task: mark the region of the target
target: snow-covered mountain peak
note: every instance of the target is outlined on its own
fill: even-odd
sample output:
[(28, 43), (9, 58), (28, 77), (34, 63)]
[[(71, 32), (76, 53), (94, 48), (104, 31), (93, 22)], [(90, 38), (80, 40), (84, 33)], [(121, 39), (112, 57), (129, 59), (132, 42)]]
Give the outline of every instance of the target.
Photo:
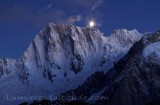
[(134, 29), (130, 31), (126, 29), (116, 29), (118, 30), (114, 30), (111, 34), (111, 36), (119, 38), (123, 38), (127, 37), (131, 39), (132, 38), (136, 38), (141, 36), (139, 32), (137, 31), (139, 30)]
[(69, 31), (67, 32), (72, 31), (82, 32), (81, 31), (84, 33), (87, 32), (91, 34), (92, 34), (96, 33), (94, 34), (100, 33), (98, 35), (102, 33), (96, 28), (84, 27), (75, 26), (71, 24), (60, 24), (50, 23), (48, 24), (50, 25), (46, 26), (52, 30), (56, 31), (57, 33), (61, 31), (67, 31), (65, 32)]
[[(105, 37), (99, 30), (95, 28), (83, 27), (82, 28), (77, 26), (72, 25), (58, 24), (51, 23), (43, 29), (35, 38), (27, 50), (24, 54), (19, 60), (20, 61), (25, 62), (25, 65), (30, 65), (30, 63), (39, 69), (43, 71), (47, 72), (45, 75), (49, 75), (47, 73), (51, 73), (51, 75), (72, 74), (72, 76), (82, 71), (86, 71), (89, 73), (94, 72), (95, 67), (97, 67), (101, 70), (106, 70), (106, 66), (108, 69), (113, 66), (113, 64), (126, 54), (132, 45), (132, 44), (141, 39), (142, 35), (136, 30), (129, 31), (125, 29), (119, 29), (114, 31), (109, 37)], [(61, 70), (62, 72), (61, 73), (57, 72), (57, 70)], [(68, 77), (67, 79), (71, 78), (72, 77)], [(71, 72), (72, 70), (72, 73), (68, 73)]]
[[(8, 67), (2, 63), (0, 63), (0, 73), (5, 71), (7, 67), (10, 71), (5, 78), (13, 78), (12, 83), (13, 81), (13, 89), (21, 89), (20, 91), (16, 91), (17, 95), (22, 95), (22, 93), (26, 95), (29, 93), (32, 95), (49, 95), (48, 94), (58, 95), (61, 93), (77, 87), (85, 81), (87, 77), (91, 75), (97, 71), (103, 71), (107, 72), (111, 68), (113, 67), (115, 62), (116, 62), (124, 56), (135, 42), (141, 39), (142, 35), (136, 31), (118, 30), (113, 33), (110, 37), (105, 37), (99, 30), (95, 28), (81, 27), (71, 25), (57, 24), (51, 23), (41, 31), (36, 36), (23, 55), (23, 56), (16, 60), (12, 63), (7, 63), (12, 65)], [(14, 95), (15, 91), (9, 91), (9, 85), (5, 84), (1, 84), (0, 89), (1, 91), (3, 87), (7, 87), (7, 89), (0, 93), (1, 94), (6, 93), (4, 94)], [(3, 79), (0, 78), (0, 83), (3, 83), (7, 81), (7, 79), (3, 78), (4, 76), (2, 76)], [(29, 88), (34, 86), (34, 89)]]
[(128, 44), (132, 44), (139, 40), (139, 38), (140, 40), (143, 35), (136, 30), (136, 29), (129, 31), (125, 29), (117, 29), (119, 30), (114, 30), (111, 34), (111, 38), (114, 40), (116, 40), (114, 41), (124, 46), (126, 46)]
[[(50, 81), (56, 81), (56, 79), (60, 79), (65, 78), (67, 81), (73, 79), (71, 78), (81, 78), (81, 76), (84, 76), (84, 78), (91, 74), (97, 70), (104, 70), (106, 71), (114, 65), (114, 62), (116, 62), (127, 53), (132, 45), (137, 41), (141, 39), (142, 35), (136, 30), (129, 31), (125, 29), (120, 30), (120, 29), (113, 32), (110, 37), (105, 37), (99, 30), (95, 28), (81, 27), (71, 25), (57, 24), (51, 23), (46, 27), (38, 34), (30, 45), (29, 47), (22, 57), (17, 61), (22, 62), (23, 62), (27, 70), (31, 70), (33, 67), (40, 70), (43, 74), (44, 77), (48, 77)], [(32, 67), (30, 66), (31, 64), (32, 62)], [(77, 75), (79, 73), (78, 77), (76, 77)]]

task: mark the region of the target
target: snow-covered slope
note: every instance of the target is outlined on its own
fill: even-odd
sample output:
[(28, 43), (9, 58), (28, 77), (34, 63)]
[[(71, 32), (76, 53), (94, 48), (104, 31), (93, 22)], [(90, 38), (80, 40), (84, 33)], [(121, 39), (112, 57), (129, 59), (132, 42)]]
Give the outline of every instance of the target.
[(156, 43), (151, 44), (146, 47), (143, 52), (143, 56), (149, 61), (153, 63), (160, 64), (160, 42), (156, 42)]
[(106, 74), (106, 77), (110, 75), (112, 75), (111, 81), (112, 81), (110, 84), (106, 82), (106, 87), (108, 87), (102, 95), (102, 96), (107, 95), (108, 96), (108, 100), (100, 100), (95, 104), (106, 105), (159, 105), (160, 103), (160, 75), (160, 61), (159, 57), (160, 53), (160, 32), (158, 31), (154, 33), (147, 35), (141, 40), (135, 44), (133, 46), (125, 57), (118, 62), (109, 74)]
[[(74, 98), (76, 100), (69, 100), (69, 99), (64, 101), (60, 100), (54, 101), (56, 103), (60, 103), (60, 105), (62, 105), (66, 103), (79, 103), (86, 102), (87, 104), (92, 103), (91, 105), (160, 105), (160, 61), (159, 57), (160, 53), (160, 31), (145, 36), (139, 41), (133, 45), (128, 53), (121, 59), (115, 64), (115, 66), (106, 73), (97, 71), (92, 76), (88, 77), (86, 81), (81, 85), (77, 88), (64, 93), (59, 96), (66, 96), (70, 95), (72, 97), (76, 97), (81, 96), (83, 100), (82, 101)], [(96, 94), (96, 97), (92, 97), (95, 96)]]
[(59, 25), (51, 23), (46, 27), (37, 35), (23, 55), (23, 56), (16, 60), (6, 59), (0, 60), (0, 93), (1, 97), (0, 104), (20, 103), (26, 101), (33, 101), (31, 100), (26, 100), (22, 99), (18, 100), (17, 99), (8, 101), (5, 99), (17, 96), (47, 96), (51, 95), (56, 96), (63, 92), (76, 88), (86, 80), (92, 74), (97, 71), (102, 71), (106, 72), (113, 67), (115, 63), (127, 53), (131, 47), (135, 42), (140, 40), (142, 36), (137, 30), (128, 31), (124, 29), (120, 30), (114, 30), (111, 36), (105, 37), (98, 29), (94, 28), (83, 28), (71, 25)]

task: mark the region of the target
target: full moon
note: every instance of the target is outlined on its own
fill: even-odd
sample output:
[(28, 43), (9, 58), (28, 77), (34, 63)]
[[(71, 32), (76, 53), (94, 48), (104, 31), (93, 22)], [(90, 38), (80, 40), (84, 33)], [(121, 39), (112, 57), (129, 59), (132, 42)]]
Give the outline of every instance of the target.
[(94, 27), (95, 26), (95, 22), (94, 21), (90, 21), (89, 24), (90, 27)]

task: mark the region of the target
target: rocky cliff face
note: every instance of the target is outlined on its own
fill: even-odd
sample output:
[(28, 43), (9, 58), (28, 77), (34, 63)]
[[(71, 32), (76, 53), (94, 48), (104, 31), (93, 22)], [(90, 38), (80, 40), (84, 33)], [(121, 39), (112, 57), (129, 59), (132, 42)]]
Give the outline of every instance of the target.
[(72, 89), (76, 88), (83, 83), (84, 83), (87, 78), (97, 71), (102, 71), (106, 73), (109, 69), (113, 67), (115, 63), (127, 53), (133, 44), (141, 39), (142, 35), (136, 30), (128, 31), (124, 29), (120, 30), (115, 30), (110, 36), (106, 37), (97, 29), (93, 28), (84, 28), (78, 27), (71, 25), (58, 25), (51, 23), (46, 27), (37, 35), (23, 55), (23, 56), (16, 60), (4, 59), (0, 60), (0, 91), (1, 99), (0, 103), (7, 104), (6, 102), (13, 102), (18, 103), (15, 101), (5, 101), (7, 94), (8, 97), (15, 96), (27, 96), (25, 95), (34, 96), (47, 96), (51, 94), (55, 96)]
[(160, 69), (159, 58), (160, 50), (159, 52), (160, 46), (159, 47), (160, 41), (160, 33), (158, 32), (157, 32), (151, 35), (148, 35), (145, 37), (140, 41), (134, 45), (126, 56), (118, 63), (117, 64), (113, 70), (114, 71), (118, 73), (110, 88), (111, 89), (106, 89), (106, 91), (101, 95), (106, 95), (110, 98), (108, 100), (104, 102), (100, 101), (96, 103), (101, 103), (109, 105), (159, 105), (160, 103), (160, 94), (159, 96), (160, 88)]
[[(60, 95), (63, 95), (77, 97), (79, 96), (88, 97), (87, 100), (75, 100), (75, 101), (92, 103), (96, 105), (159, 105), (160, 103), (160, 65), (159, 61), (160, 61), (159, 57), (160, 53), (160, 31), (156, 32), (156, 33), (144, 36), (144, 38), (139, 41), (140, 42), (135, 43), (128, 53), (117, 63), (115, 65), (113, 69), (111, 69), (106, 73), (101, 72), (97, 72), (88, 78), (85, 83), (84, 83), (76, 89), (67, 92), (63, 94)], [(95, 95), (101, 97), (107, 97), (106, 99), (90, 100), (90, 96), (91, 97)], [(69, 100), (62, 102), (60, 101), (56, 102), (62, 104), (68, 102), (73, 102), (73, 100)]]

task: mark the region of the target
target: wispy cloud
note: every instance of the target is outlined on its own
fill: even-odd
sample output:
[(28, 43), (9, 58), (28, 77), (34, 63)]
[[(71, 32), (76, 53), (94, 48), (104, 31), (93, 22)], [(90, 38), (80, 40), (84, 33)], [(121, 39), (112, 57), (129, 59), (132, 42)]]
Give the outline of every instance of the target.
[(65, 23), (70, 24), (74, 24), (76, 22), (81, 21), (82, 17), (81, 15), (72, 15), (74, 16), (69, 16), (65, 21)]
[(87, 8), (88, 8), (93, 11), (100, 6), (103, 2), (103, 0), (71, 0), (69, 1), (73, 2), (78, 5), (83, 6)]
[(54, 5), (51, 3), (47, 5), (46, 9), (49, 9)]
[[(77, 6), (80, 6), (78, 8), (74, 8), (72, 13), (68, 14), (64, 8), (60, 8), (54, 7), (53, 2), (48, 2), (48, 4), (43, 6), (35, 7), (34, 12), (32, 6), (23, 5), (22, 3), (18, 3), (14, 5), (11, 7), (3, 7), (3, 6), (1, 3), (0, 9), (1, 13), (0, 11), (0, 20), (3, 21), (14, 24), (15, 23), (28, 23), (35, 27), (41, 27), (52, 21), (56, 23), (73, 24), (75, 24), (81, 21), (82, 23), (87, 24), (88, 20), (87, 22), (85, 22), (87, 18), (91, 19), (91, 17), (95, 17), (97, 20), (96, 16), (99, 16), (95, 13), (98, 12), (93, 10), (95, 10), (102, 4), (103, 0), (68, 0), (68, 2), (72, 2), (73, 3)], [(94, 16), (92, 16), (92, 13), (94, 13)], [(81, 10), (78, 10), (79, 8), (80, 7)], [(64, 1), (61, 3), (65, 3)], [(76, 12), (73, 11), (75, 10)]]
[(96, 0), (94, 4), (91, 9), (94, 11), (94, 10), (100, 6), (103, 2), (103, 0)]
[(53, 9), (52, 6), (54, 5), (50, 4), (48, 4), (45, 8), (45, 6), (40, 8), (39, 10), (33, 12), (31, 9), (26, 6), (21, 4), (17, 4), (15, 5), (11, 8), (10, 6), (10, 8), (0, 9), (1, 10), (4, 12), (0, 12), (0, 19), (1, 21), (5, 21), (9, 23), (27, 23), (32, 24), (33, 27), (41, 27), (47, 24), (52, 21), (53, 22), (57, 23), (70, 24), (74, 24), (79, 21), (81, 21), (82, 17), (81, 15), (77, 14), (78, 15), (72, 14), (69, 15), (67, 14), (62, 10), (58, 9)]

